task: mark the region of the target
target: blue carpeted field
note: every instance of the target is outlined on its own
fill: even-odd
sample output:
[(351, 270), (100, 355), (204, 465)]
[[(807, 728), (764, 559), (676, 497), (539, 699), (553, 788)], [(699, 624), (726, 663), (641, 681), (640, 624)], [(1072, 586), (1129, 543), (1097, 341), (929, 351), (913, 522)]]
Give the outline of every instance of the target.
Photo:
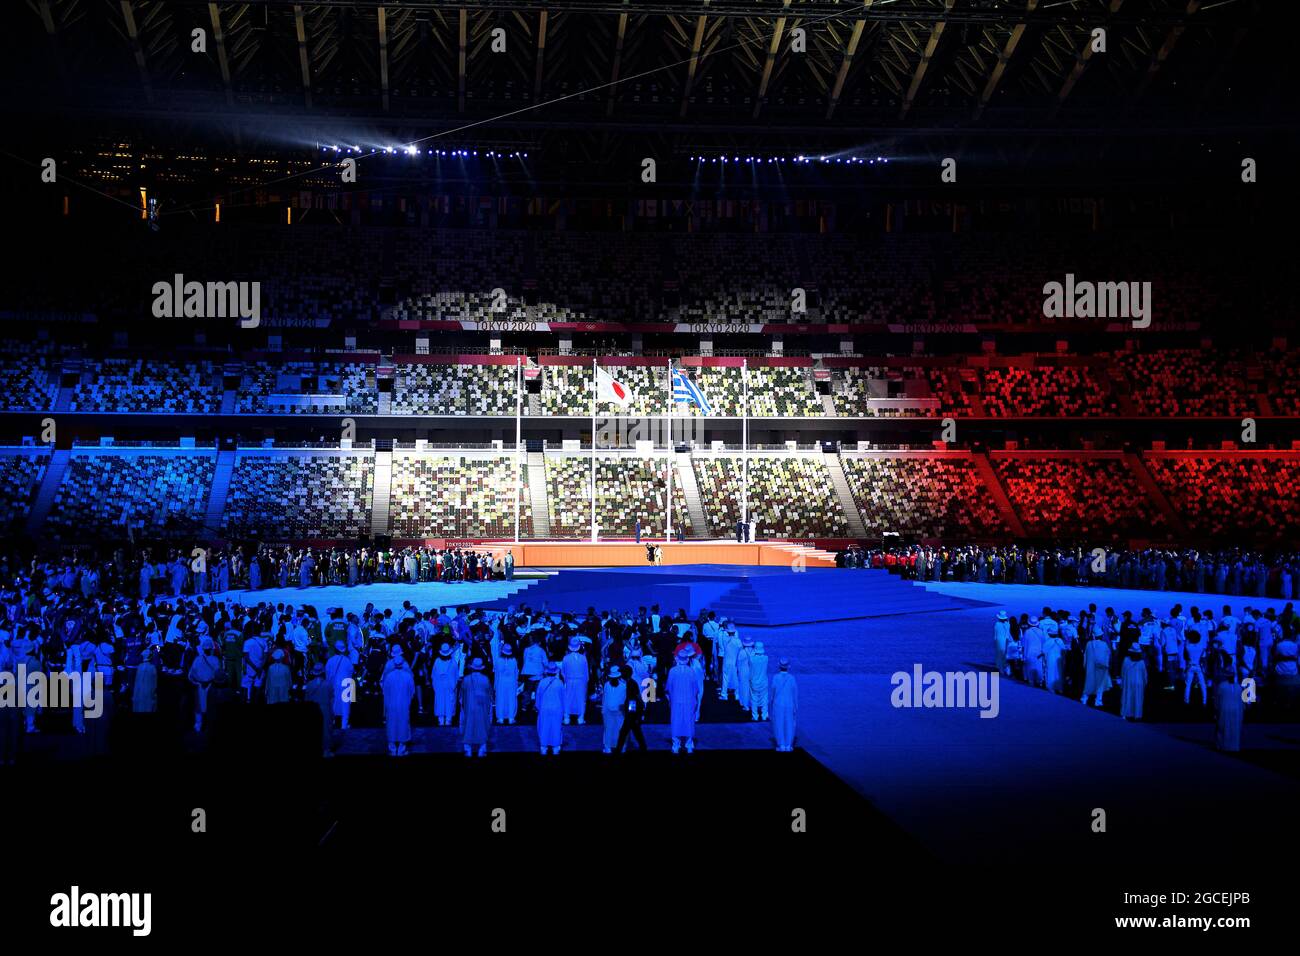
[[(1090, 604), (1137, 612), (1146, 606), (1161, 614), (1172, 605), (1281, 607), (1284, 602), (1251, 598), (1079, 588), (965, 584), (913, 585), (881, 572), (705, 567), (568, 570), (538, 583), (446, 585), (422, 584), (259, 592), (256, 598), (358, 609), (370, 601), (379, 606), (472, 604), (493, 608), (521, 602), (565, 612), (659, 604), (666, 613), (714, 606), (740, 620), (779, 622), (767, 627), (742, 623), (741, 632), (764, 642), (772, 664), (788, 656), (799, 684), (798, 743), (941, 857), (957, 860), (988, 850), (1065, 854), (1096, 862), (1133, 838), (1157, 847), (1165, 864), (1181, 853), (1194, 860), (1202, 837), (1185, 812), (1188, 807), (1216, 806), (1239, 840), (1256, 845), (1268, 839), (1277, 819), (1254, 810), (1300, 797), (1295, 776), (1259, 767), (1248, 758), (1254, 747), (1293, 747), (1247, 719), (1243, 755), (1225, 755), (1212, 750), (1213, 726), (1208, 722), (1181, 725), (1176, 734), (1155, 725), (1125, 722), (1112, 714), (1008, 680), (999, 681), (999, 713), (988, 720), (973, 709), (916, 709), (891, 706), (891, 674), (920, 665), (928, 671), (992, 670), (992, 622), (997, 611), (1039, 613), (1044, 605), (1076, 611)], [(1093, 810), (1107, 811), (1108, 834), (1091, 832)], [(737, 781), (737, 800), (746, 788), (761, 781)]]

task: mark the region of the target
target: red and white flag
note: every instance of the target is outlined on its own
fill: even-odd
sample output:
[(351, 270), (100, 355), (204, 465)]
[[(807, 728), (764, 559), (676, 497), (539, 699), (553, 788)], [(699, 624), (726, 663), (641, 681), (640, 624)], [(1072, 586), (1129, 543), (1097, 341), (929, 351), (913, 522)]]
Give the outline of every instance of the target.
[(605, 371), (597, 368), (597, 395), (598, 401), (613, 403), (623, 409), (632, 402), (635, 396), (628, 386)]

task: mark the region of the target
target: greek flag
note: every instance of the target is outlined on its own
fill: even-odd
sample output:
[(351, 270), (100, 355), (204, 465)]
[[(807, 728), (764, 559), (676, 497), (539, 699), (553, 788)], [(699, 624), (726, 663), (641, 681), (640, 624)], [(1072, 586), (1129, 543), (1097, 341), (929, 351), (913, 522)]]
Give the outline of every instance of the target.
[(712, 409), (707, 399), (694, 383), (674, 367), (671, 371), (672, 391), (672, 398), (675, 403), (693, 403), (700, 409), (703, 415), (708, 416), (712, 414)]

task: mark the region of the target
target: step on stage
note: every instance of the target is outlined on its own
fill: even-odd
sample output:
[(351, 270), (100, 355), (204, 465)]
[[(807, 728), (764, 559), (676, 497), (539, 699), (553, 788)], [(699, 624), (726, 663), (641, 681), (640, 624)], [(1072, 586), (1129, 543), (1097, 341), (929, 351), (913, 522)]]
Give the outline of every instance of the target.
[[(985, 602), (932, 593), (885, 571), (768, 565), (748, 566), (712, 563), (667, 567), (563, 569), (517, 596), (476, 605), (496, 609), (523, 603), (536, 608), (544, 605), (554, 612), (586, 613), (587, 608), (633, 610), (658, 604), (665, 613), (674, 614), (681, 607), (693, 618), (704, 608), (745, 625), (770, 626), (985, 607)], [(737, 550), (756, 546), (733, 545)]]

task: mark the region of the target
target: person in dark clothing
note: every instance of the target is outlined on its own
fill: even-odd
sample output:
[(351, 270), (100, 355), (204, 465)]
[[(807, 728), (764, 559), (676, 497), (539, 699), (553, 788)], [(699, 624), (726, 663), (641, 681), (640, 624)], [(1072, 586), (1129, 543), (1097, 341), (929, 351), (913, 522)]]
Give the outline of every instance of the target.
[(639, 752), (644, 753), (648, 749), (642, 730), (642, 726), (645, 710), (645, 704), (642, 698), (640, 690), (633, 682), (629, 681), (627, 700), (625, 707), (624, 720), (614, 749), (615, 753), (623, 753), (628, 740), (629, 735), (633, 736), (638, 744)]
[(169, 641), (163, 644), (160, 654), (160, 678), (158, 688), (158, 712), (165, 715), (166, 720), (178, 719), (184, 708), (185, 701), (186, 645), (178, 641)]
[(596, 614), (594, 608), (588, 607), (587, 615), (578, 627), (578, 633), (585, 637), (594, 645), (598, 648), (601, 625), (599, 617)]
[(1133, 620), (1131, 611), (1125, 611), (1119, 630), (1119, 640), (1116, 652), (1112, 657), (1111, 671), (1113, 677), (1119, 676), (1119, 670), (1127, 656), (1129, 647), (1139, 642), (1141, 634), (1141, 627)]
[(657, 685), (661, 687), (665, 686), (668, 669), (672, 661), (674, 648), (676, 644), (672, 631), (663, 629), (658, 632), (650, 632), (648, 621), (642, 637), (642, 646), (650, 645), (653, 649), (656, 660), (656, 672), (655, 676)]

